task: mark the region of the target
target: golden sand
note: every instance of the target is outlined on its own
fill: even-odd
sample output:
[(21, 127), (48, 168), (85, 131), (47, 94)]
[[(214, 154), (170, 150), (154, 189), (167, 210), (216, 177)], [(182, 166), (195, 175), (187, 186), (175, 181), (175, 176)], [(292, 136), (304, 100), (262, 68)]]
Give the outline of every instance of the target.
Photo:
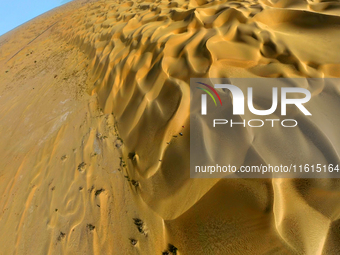
[[(225, 1), (192, 0), (188, 1), (92, 1), (76, 0), (41, 16), (0, 37), (0, 254), (163, 254), (227, 254), (340, 254), (340, 182), (336, 179), (189, 179), (189, 78), (197, 77), (340, 77), (340, 3), (336, 1), (287, 0)], [(313, 88), (312, 95), (320, 98), (319, 102), (338, 107), (340, 89), (329, 94), (322, 93), (324, 88)], [(340, 123), (330, 123), (325, 136), (334, 142), (335, 155), (340, 141), (337, 129)], [(302, 142), (305, 134), (299, 133)], [(184, 135), (175, 137), (180, 131)]]

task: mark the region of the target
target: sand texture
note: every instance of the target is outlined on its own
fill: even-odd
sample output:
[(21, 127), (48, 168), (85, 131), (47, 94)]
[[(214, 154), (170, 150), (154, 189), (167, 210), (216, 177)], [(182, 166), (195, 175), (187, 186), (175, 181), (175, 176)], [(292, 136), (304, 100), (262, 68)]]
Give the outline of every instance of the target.
[[(190, 78), (251, 77), (340, 77), (340, 5), (339, 1), (307, 0), (211, 1), (204, 0), (176, 1), (161, 0), (151, 1), (92, 1), (76, 0), (41, 16), (0, 37), (0, 254), (147, 254), (217, 255), (274, 254), (340, 254), (340, 180), (334, 179), (190, 179), (189, 164), (189, 138)], [(340, 147), (339, 122), (335, 119), (340, 113), (340, 86), (335, 86), (331, 91), (321, 87), (310, 88), (313, 98), (310, 107), (328, 110), (328, 115), (319, 114), (311, 124), (320, 140), (306, 136), (304, 130), (297, 129), (293, 136), (297, 145), (289, 148), (290, 155), (305, 155), (339, 159)], [(247, 151), (261, 147), (265, 156), (266, 140), (248, 139)], [(274, 155), (286, 155), (286, 146)], [(282, 142), (287, 141), (287, 135), (277, 134), (282, 136)]]

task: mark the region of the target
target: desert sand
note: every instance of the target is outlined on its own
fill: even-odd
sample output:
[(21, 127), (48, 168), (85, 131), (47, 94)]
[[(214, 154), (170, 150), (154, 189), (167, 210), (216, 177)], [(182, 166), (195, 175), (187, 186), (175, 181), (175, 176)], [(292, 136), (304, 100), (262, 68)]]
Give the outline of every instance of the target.
[[(205, 0), (175, 1), (91, 1), (77, 0), (46, 13), (0, 37), (0, 254), (190, 254), (340, 254), (340, 180), (334, 179), (191, 179), (189, 169), (189, 82), (192, 77), (340, 77), (340, 3), (336, 1), (309, 0), (209, 1)], [(316, 106), (339, 107), (340, 87), (333, 91), (325, 91), (321, 88), (312, 88)], [(333, 155), (339, 159), (339, 122), (330, 120), (323, 134), (332, 144)], [(308, 140), (301, 131), (296, 137), (302, 141)], [(298, 153), (303, 147), (292, 147), (290, 153)]]

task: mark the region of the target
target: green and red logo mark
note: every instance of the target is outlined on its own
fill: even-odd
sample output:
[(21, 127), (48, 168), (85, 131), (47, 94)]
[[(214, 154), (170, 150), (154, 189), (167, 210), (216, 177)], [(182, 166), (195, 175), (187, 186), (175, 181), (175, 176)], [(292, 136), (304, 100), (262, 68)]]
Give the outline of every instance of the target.
[[(222, 102), (220, 97), (215, 89), (211, 86), (207, 84), (200, 82), (196, 82), (198, 83), (205, 86), (213, 92), (217, 97), (218, 98), (221, 105), (222, 107)], [(211, 92), (206, 89), (199, 87), (197, 87), (197, 88), (202, 90), (206, 92), (213, 100), (215, 104), (216, 107), (217, 105), (216, 101), (215, 99), (211, 93)]]

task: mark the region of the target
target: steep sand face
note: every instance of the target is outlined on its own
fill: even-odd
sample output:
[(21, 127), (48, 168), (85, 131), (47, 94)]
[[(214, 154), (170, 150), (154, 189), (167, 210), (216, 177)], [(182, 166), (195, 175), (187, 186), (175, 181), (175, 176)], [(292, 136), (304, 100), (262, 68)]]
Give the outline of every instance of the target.
[[(340, 180), (244, 179), (189, 179), (189, 79), (195, 77), (339, 77), (340, 42), (340, 3), (332, 1), (165, 1), (88, 1), (78, 0), (43, 15), (0, 38), (0, 195), (0, 254), (161, 254), (166, 251), (182, 254), (339, 254)], [(338, 106), (340, 89), (323, 94), (323, 88), (311, 88), (314, 98), (319, 98), (322, 104)], [(329, 123), (328, 139), (337, 141), (336, 127), (339, 123)], [(291, 148), (294, 154), (300, 148)], [(334, 155), (338, 153), (335, 142)], [(303, 132), (298, 137), (305, 139)]]

